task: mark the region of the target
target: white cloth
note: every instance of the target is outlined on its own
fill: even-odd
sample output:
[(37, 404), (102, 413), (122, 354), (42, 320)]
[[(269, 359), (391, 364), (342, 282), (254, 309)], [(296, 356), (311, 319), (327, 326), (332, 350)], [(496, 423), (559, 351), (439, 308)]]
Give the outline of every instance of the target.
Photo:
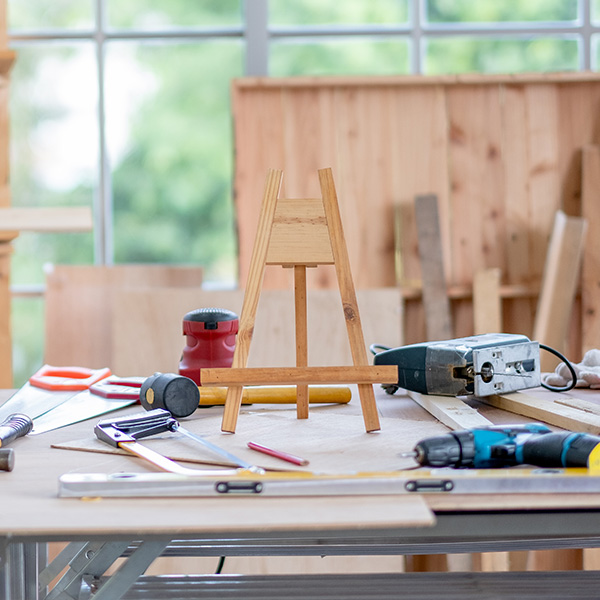
[[(581, 363), (571, 363), (577, 375), (577, 382), (576, 387), (588, 387), (592, 389), (600, 389), (600, 349), (593, 349), (586, 352)], [(562, 361), (556, 368), (553, 373), (547, 373), (543, 374), (542, 379), (545, 384), (556, 387), (561, 387), (567, 385), (572, 379), (571, 374), (567, 366)]]

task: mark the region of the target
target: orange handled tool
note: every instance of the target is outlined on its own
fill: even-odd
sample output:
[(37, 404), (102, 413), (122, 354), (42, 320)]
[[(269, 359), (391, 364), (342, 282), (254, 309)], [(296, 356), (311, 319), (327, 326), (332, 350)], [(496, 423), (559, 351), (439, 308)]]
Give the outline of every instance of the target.
[(87, 389), (93, 384), (107, 377), (111, 374), (110, 369), (106, 368), (95, 370), (83, 367), (56, 367), (49, 365), (45, 365), (29, 378), (29, 383), (35, 387), (53, 391), (81, 391)]
[(94, 383), (107, 377), (110, 373), (109, 368), (99, 369), (90, 369), (79, 367), (55, 367), (48, 365), (44, 365), (31, 377), (29, 381), (0, 407), (0, 421), (6, 419), (11, 415), (17, 413), (23, 414), (33, 419), (57, 407), (80, 391), (88, 388)]

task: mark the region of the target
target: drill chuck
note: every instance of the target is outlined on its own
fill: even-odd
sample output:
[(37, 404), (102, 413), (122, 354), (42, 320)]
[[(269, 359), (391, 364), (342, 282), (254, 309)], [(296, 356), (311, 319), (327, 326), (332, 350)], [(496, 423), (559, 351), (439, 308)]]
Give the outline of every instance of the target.
[(475, 454), (475, 439), (473, 433), (469, 431), (457, 431), (441, 436), (433, 437), (420, 441), (415, 447), (415, 459), (421, 466), (442, 467), (466, 467), (473, 466), (473, 461)]

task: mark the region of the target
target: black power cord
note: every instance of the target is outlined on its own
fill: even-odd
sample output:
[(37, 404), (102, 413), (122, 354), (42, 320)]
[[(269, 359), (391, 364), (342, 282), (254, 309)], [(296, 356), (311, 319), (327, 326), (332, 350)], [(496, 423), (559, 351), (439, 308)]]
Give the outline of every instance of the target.
[(571, 363), (565, 356), (555, 349), (542, 343), (538, 343), (540, 348), (552, 354), (561, 360), (567, 367), (571, 375), (572, 380), (566, 386), (560, 387), (551, 386), (542, 382), (541, 386), (553, 392), (566, 392), (574, 388), (577, 382), (577, 375)]

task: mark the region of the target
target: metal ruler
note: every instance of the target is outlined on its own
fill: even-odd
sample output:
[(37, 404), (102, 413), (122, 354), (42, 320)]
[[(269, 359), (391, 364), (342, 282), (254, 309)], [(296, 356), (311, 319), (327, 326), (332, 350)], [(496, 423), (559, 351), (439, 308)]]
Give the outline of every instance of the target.
[(206, 475), (206, 470), (199, 476), (181, 475), (173, 473), (142, 473), (90, 474), (70, 473), (59, 477), (59, 497), (202, 497), (227, 495), (300, 496), (362, 495), (427, 493), (444, 494), (477, 494), (600, 493), (600, 476), (591, 474), (585, 468), (561, 469), (529, 468), (474, 470), (458, 470), (446, 468), (442, 469), (371, 473), (360, 473), (353, 475), (320, 475), (303, 472), (288, 472), (256, 474), (240, 469), (237, 475), (223, 477)]

